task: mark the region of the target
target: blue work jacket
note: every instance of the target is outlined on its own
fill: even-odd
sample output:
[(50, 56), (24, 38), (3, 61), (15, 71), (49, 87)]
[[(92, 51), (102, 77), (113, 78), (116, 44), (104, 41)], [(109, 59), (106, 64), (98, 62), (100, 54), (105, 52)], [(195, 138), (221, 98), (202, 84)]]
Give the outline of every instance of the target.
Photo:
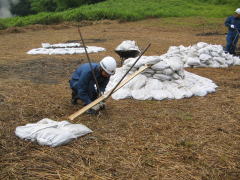
[[(95, 83), (96, 85), (92, 72), (89, 63), (87, 63), (78, 67), (74, 73), (73, 72), (72, 77), (70, 81), (70, 87), (76, 92), (77, 96), (77, 98), (81, 99), (85, 104), (86, 105), (92, 102), (95, 99), (92, 99), (92, 94), (96, 94), (97, 96), (97, 91), (95, 87)], [(107, 85), (109, 81), (109, 77), (103, 77), (101, 74), (100, 69), (100, 65), (96, 63), (91, 63), (101, 92), (104, 92)]]
[[(236, 28), (239, 32), (240, 30), (240, 18), (236, 18), (235, 16), (230, 16), (226, 19), (225, 24), (226, 27), (227, 25), (229, 32), (236, 32), (237, 34)], [(234, 25), (236, 29), (234, 29), (229, 26)]]

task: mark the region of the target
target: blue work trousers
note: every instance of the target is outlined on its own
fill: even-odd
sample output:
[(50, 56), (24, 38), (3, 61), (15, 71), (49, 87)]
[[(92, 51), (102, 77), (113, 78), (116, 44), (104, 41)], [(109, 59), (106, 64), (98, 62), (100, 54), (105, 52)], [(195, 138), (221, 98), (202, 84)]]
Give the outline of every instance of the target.
[(225, 50), (229, 53), (234, 55), (235, 53), (236, 48), (239, 36), (240, 35), (236, 32), (228, 32), (226, 39), (227, 41), (226, 49)]

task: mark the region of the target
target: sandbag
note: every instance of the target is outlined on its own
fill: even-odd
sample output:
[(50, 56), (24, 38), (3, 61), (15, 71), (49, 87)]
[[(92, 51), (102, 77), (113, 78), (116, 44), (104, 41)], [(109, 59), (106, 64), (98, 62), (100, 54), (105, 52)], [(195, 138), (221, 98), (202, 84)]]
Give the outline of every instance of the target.
[(49, 146), (54, 147), (67, 144), (68, 143), (73, 139), (77, 137), (69, 131), (63, 131), (62, 129), (56, 128), (47, 128), (38, 132), (36, 138), (37, 142), (41, 145), (45, 145)]
[(66, 144), (70, 142), (71, 140), (87, 134), (92, 132), (92, 130), (81, 124), (73, 124), (67, 121), (59, 121), (61, 122), (56, 121), (46, 118), (45, 118), (35, 123), (31, 123), (24, 126), (20, 126), (16, 128), (15, 133), (15, 135), (23, 139), (34, 141), (36, 141), (41, 145), (45, 145), (49, 146), (54, 147)]
[(152, 69), (156, 71), (159, 70), (163, 70), (170, 67), (171, 66), (164, 61), (161, 61), (151, 67)]

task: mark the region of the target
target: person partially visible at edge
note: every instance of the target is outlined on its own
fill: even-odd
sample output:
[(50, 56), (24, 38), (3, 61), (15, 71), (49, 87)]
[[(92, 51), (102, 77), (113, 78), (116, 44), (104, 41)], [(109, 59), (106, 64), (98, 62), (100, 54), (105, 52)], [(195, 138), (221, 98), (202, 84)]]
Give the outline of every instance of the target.
[[(75, 72), (73, 72), (71, 79), (69, 82), (70, 83), (70, 87), (72, 90), (72, 96), (71, 103), (75, 105), (78, 104), (78, 100), (82, 101), (84, 105), (87, 105), (98, 98), (98, 93), (94, 77), (89, 63), (88, 63), (80, 65)], [(108, 83), (110, 78), (110, 76), (114, 74), (117, 66), (115, 59), (109, 56), (107, 56), (100, 61), (100, 63), (91, 63), (92, 67), (98, 83), (101, 95), (102, 94), (103, 94)], [(97, 112), (105, 107), (105, 103), (101, 102), (90, 109), (87, 113), (92, 114), (96, 114)]]
[(225, 22), (225, 26), (228, 27), (228, 31), (226, 39), (227, 41), (226, 48), (225, 50), (229, 53), (234, 55), (236, 54), (235, 52), (239, 36), (240, 28), (240, 8), (238, 8), (235, 10), (235, 14), (233, 16), (229, 16), (226, 20)]

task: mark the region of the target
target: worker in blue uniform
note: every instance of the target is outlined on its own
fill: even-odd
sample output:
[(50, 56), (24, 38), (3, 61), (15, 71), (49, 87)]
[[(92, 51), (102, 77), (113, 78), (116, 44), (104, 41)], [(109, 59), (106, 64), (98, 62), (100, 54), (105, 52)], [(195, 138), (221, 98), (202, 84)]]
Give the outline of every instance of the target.
[(228, 17), (225, 22), (225, 26), (228, 27), (228, 31), (226, 39), (227, 40), (226, 51), (227, 52), (234, 55), (236, 54), (235, 50), (236, 50), (237, 43), (239, 38), (240, 26), (240, 8), (239, 8), (235, 10), (235, 15), (231, 16)]
[[(75, 72), (73, 72), (70, 82), (70, 87), (72, 90), (72, 99), (71, 101), (73, 105), (78, 104), (78, 100), (81, 100), (83, 103), (83, 105), (87, 105), (93, 101), (98, 98), (98, 94), (99, 94), (93, 73), (94, 72), (99, 88), (100, 93), (103, 93), (109, 81), (110, 77), (110, 76), (114, 74), (116, 69), (116, 63), (115, 59), (109, 56), (107, 56), (100, 61), (100, 63), (91, 63), (92, 67), (92, 69), (89, 63), (83, 64), (77, 68)], [(92, 107), (87, 113), (94, 114), (105, 107), (105, 103), (100, 103)]]

